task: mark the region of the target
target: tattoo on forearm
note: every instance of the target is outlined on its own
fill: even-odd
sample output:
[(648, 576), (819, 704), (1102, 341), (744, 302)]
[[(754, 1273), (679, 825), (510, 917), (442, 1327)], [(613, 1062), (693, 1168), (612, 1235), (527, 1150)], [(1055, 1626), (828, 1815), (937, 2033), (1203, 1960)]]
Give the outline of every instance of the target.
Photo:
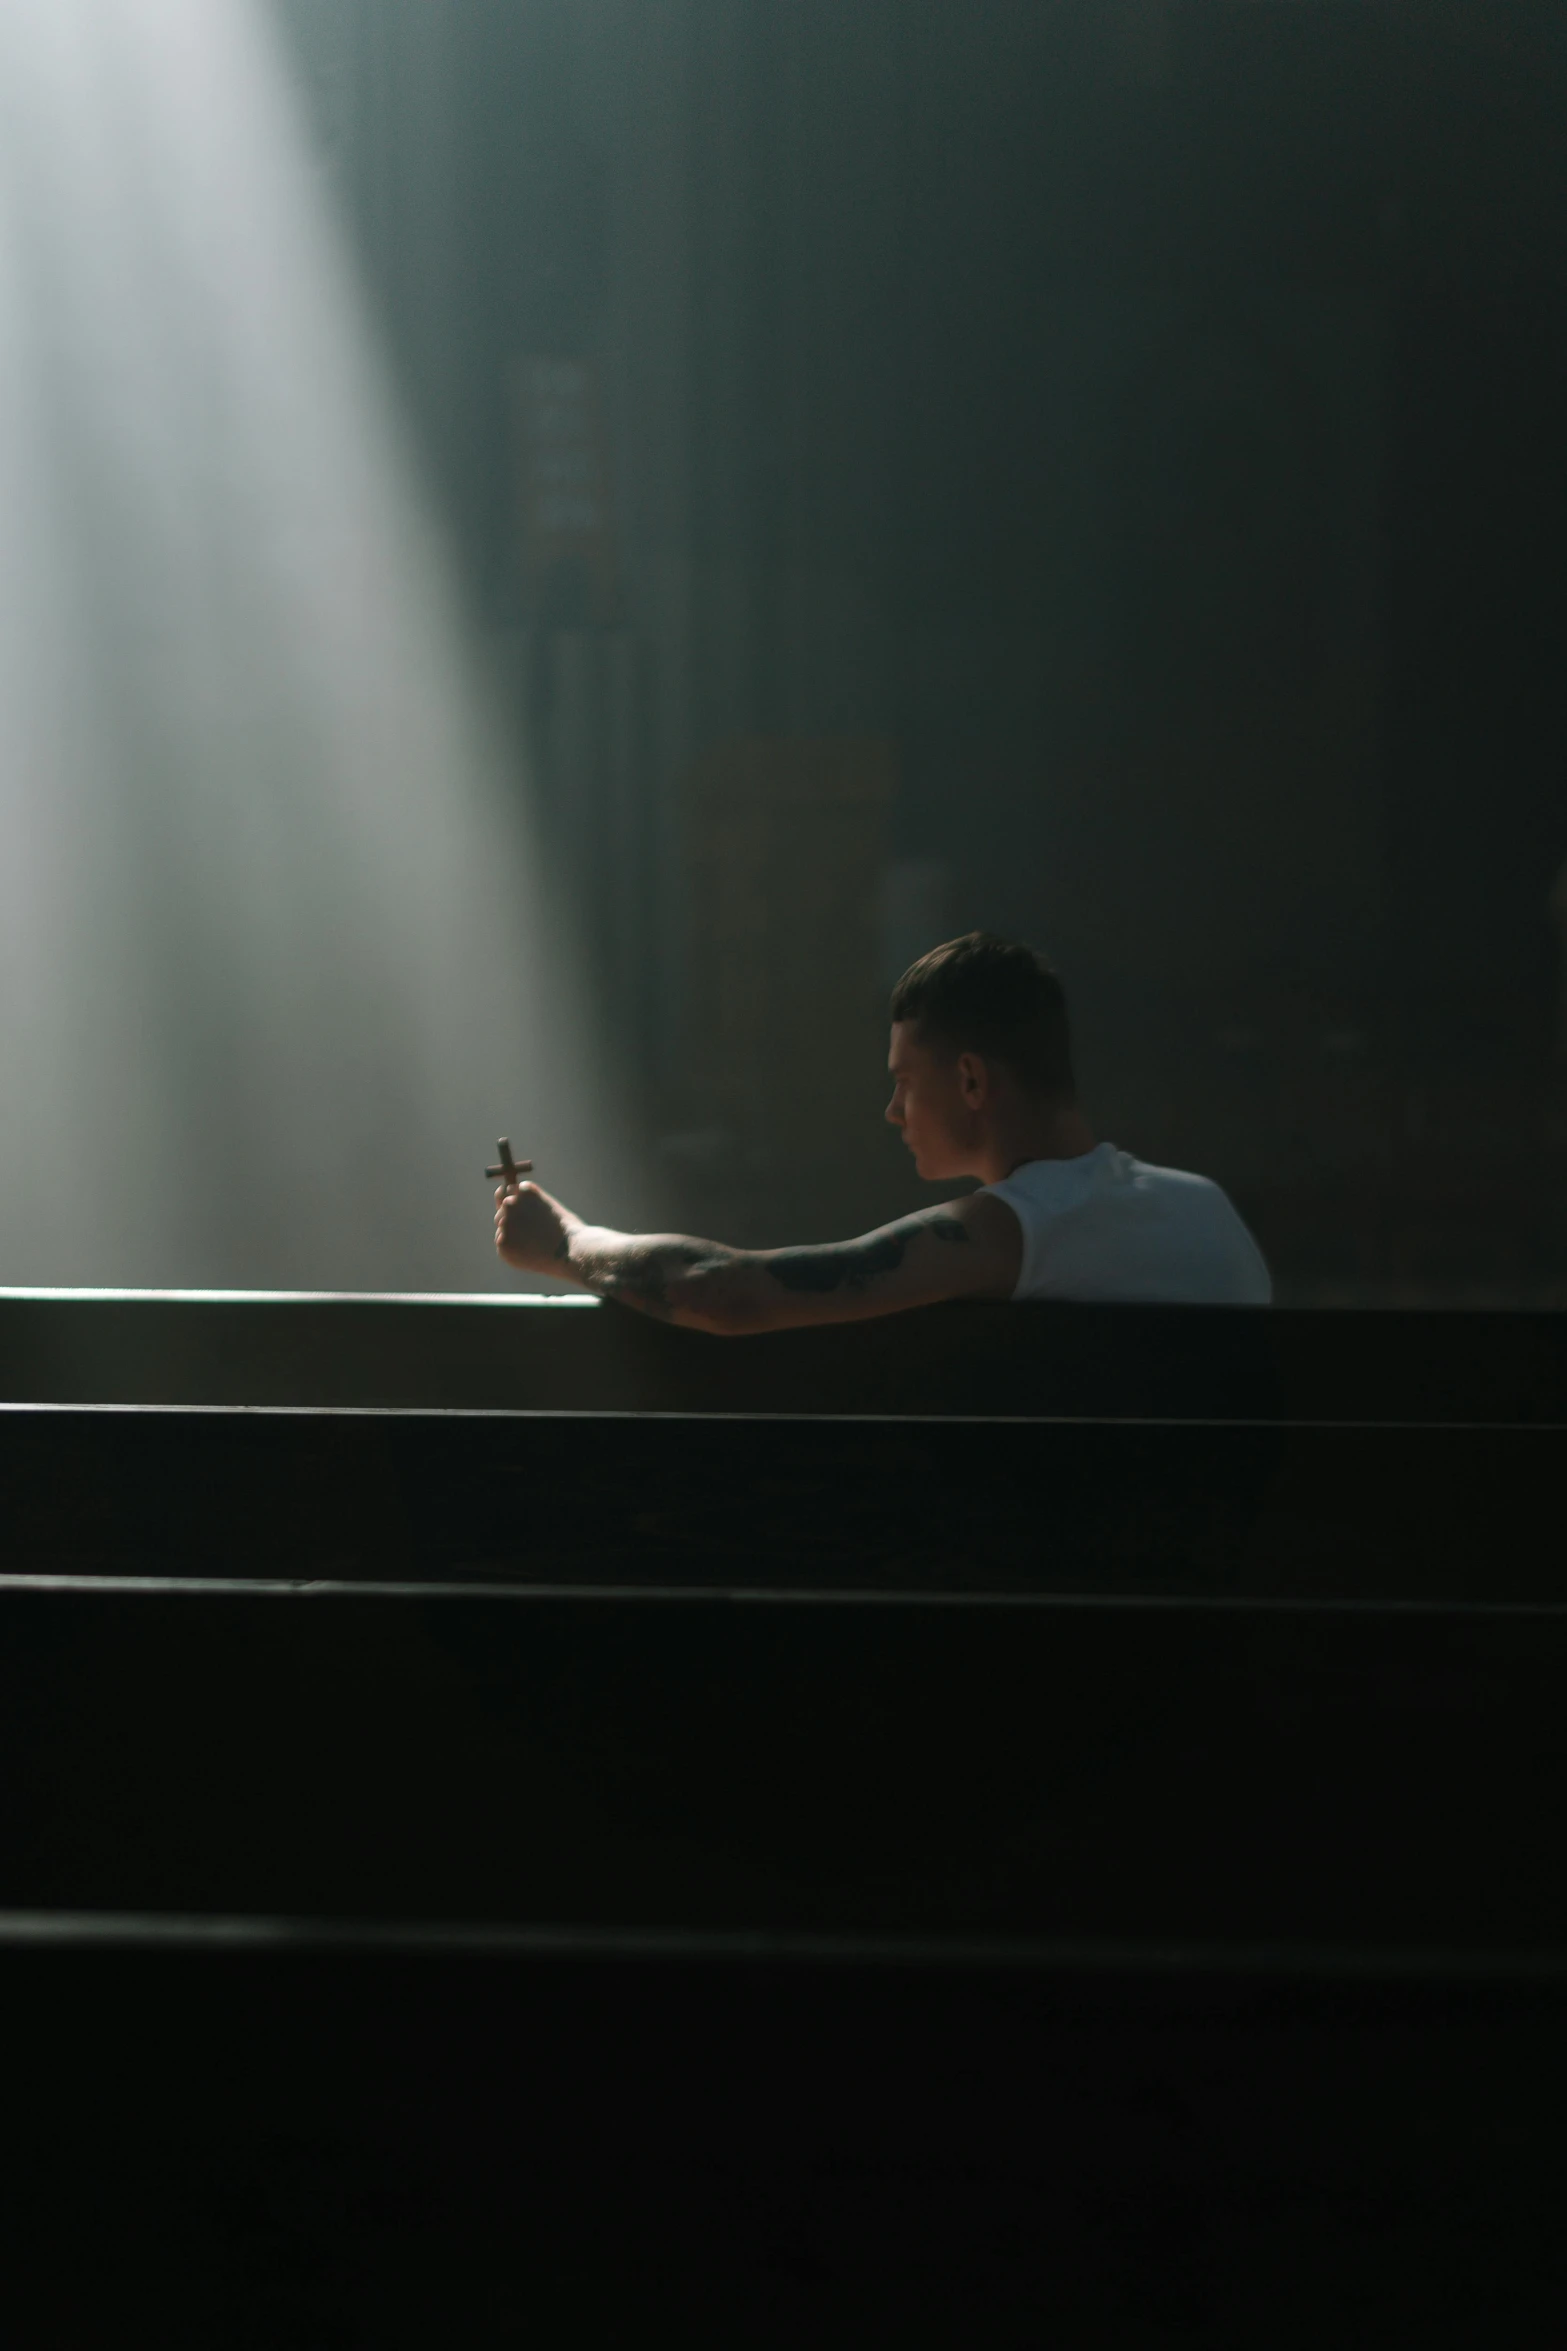
[[(574, 1253), (571, 1240), (564, 1238), (558, 1256), (573, 1259), (575, 1277), (596, 1294), (659, 1319), (674, 1320), (694, 1308), (690, 1290), (682, 1299), (679, 1287), (692, 1275), (717, 1271), (745, 1256), (713, 1243), (673, 1236), (655, 1238), (607, 1236)], [(969, 1245), (971, 1236), (965, 1224), (951, 1215), (933, 1213), (909, 1218), (881, 1232), (853, 1242), (786, 1249), (769, 1255), (764, 1263), (774, 1283), (796, 1294), (825, 1295), (845, 1289), (857, 1292), (901, 1267), (910, 1247), (925, 1234), (946, 1245)]]
[(667, 1317), (674, 1311), (668, 1295), (670, 1282), (712, 1260), (712, 1249), (701, 1244), (675, 1241), (628, 1251), (585, 1268), (586, 1285), (599, 1295), (658, 1317)]
[(971, 1239), (967, 1228), (958, 1218), (940, 1215), (912, 1218), (864, 1241), (782, 1250), (769, 1259), (767, 1269), (772, 1278), (791, 1291), (824, 1294), (846, 1287), (857, 1290), (900, 1267), (911, 1243), (925, 1233), (947, 1244), (967, 1245)]

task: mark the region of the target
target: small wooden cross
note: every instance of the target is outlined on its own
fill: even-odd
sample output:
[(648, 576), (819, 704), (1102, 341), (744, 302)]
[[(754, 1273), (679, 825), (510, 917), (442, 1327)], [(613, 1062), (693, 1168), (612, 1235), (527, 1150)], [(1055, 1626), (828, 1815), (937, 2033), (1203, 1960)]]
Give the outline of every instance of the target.
[(510, 1187), (520, 1178), (532, 1174), (533, 1162), (529, 1160), (518, 1162), (513, 1159), (509, 1138), (501, 1137), (498, 1143), (499, 1165), (488, 1167), (485, 1172), (488, 1179), (504, 1181)]

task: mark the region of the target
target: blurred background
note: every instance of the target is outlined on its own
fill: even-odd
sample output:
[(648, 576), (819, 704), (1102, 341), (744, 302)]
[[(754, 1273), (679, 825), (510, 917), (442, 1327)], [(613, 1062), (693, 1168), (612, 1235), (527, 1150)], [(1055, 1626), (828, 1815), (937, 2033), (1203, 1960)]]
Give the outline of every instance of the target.
[[(482, 1155), (501, 1126), (578, 1207), (760, 1242), (824, 1237), (897, 1214), (919, 1194), (882, 1112), (886, 989), (917, 952), (981, 924), (1043, 946), (1066, 978), (1084, 1097), (1101, 1135), (1226, 1184), (1272, 1259), (1285, 1301), (1567, 1304), (1567, 14), (1547, 0), (202, 0), (17, 0), (78, 30), (76, 58), (10, 81), (38, 158), (13, 150), (4, 302), (36, 328), (33, 408), (0, 420), (11, 499), (37, 503), (35, 448), (50, 444), (58, 492), (35, 526), (46, 555), (93, 486), (94, 691), (113, 702), (70, 774), (119, 844), (88, 888), (40, 747), (85, 724), (76, 693), (41, 707), (9, 781), (12, 997), (34, 1042), (9, 1047), (3, 1279), (491, 1287)], [(138, 378), (118, 330), (61, 340), (49, 288), (77, 280), (79, 324), (152, 284), (178, 283)], [(186, 403), (163, 458), (187, 535), (174, 539), (125, 414), (169, 416), (171, 382)], [(103, 78), (88, 53), (118, 23), (115, 136), (50, 120)], [(77, 1173), (121, 1157), (123, 1198), (94, 1223)], [(54, 174), (60, 250), (39, 257), (35, 175)], [(26, 680), (35, 703), (43, 622), (17, 584)], [(122, 931), (110, 1021), (82, 984)], [(125, 234), (160, 172), (166, 210)], [(134, 67), (124, 26), (160, 36)]]

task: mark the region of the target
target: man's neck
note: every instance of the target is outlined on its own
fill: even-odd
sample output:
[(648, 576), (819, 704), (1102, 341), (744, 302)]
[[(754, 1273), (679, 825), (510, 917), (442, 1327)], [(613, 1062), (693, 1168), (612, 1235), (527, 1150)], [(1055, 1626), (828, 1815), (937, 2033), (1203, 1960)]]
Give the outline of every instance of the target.
[(999, 1120), (994, 1135), (988, 1139), (983, 1155), (983, 1170), (977, 1169), (986, 1185), (1002, 1181), (1020, 1166), (1039, 1160), (1079, 1158), (1096, 1147), (1096, 1138), (1086, 1117), (1076, 1105), (1045, 1108), (1031, 1105)]

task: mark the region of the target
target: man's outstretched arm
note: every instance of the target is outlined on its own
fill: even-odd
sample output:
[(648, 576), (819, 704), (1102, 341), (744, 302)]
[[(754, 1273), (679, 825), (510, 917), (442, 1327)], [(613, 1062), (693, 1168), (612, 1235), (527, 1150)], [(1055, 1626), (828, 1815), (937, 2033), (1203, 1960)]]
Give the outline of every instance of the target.
[(915, 1214), (855, 1239), (835, 1244), (746, 1252), (681, 1235), (626, 1235), (587, 1225), (533, 1184), (497, 1192), (496, 1243), (502, 1257), (520, 1270), (551, 1274), (663, 1320), (726, 1335), (862, 1319), (957, 1297), (1008, 1299), (1017, 1283), (1022, 1257), (1022, 1229), (1006, 1204), (982, 1194)]

